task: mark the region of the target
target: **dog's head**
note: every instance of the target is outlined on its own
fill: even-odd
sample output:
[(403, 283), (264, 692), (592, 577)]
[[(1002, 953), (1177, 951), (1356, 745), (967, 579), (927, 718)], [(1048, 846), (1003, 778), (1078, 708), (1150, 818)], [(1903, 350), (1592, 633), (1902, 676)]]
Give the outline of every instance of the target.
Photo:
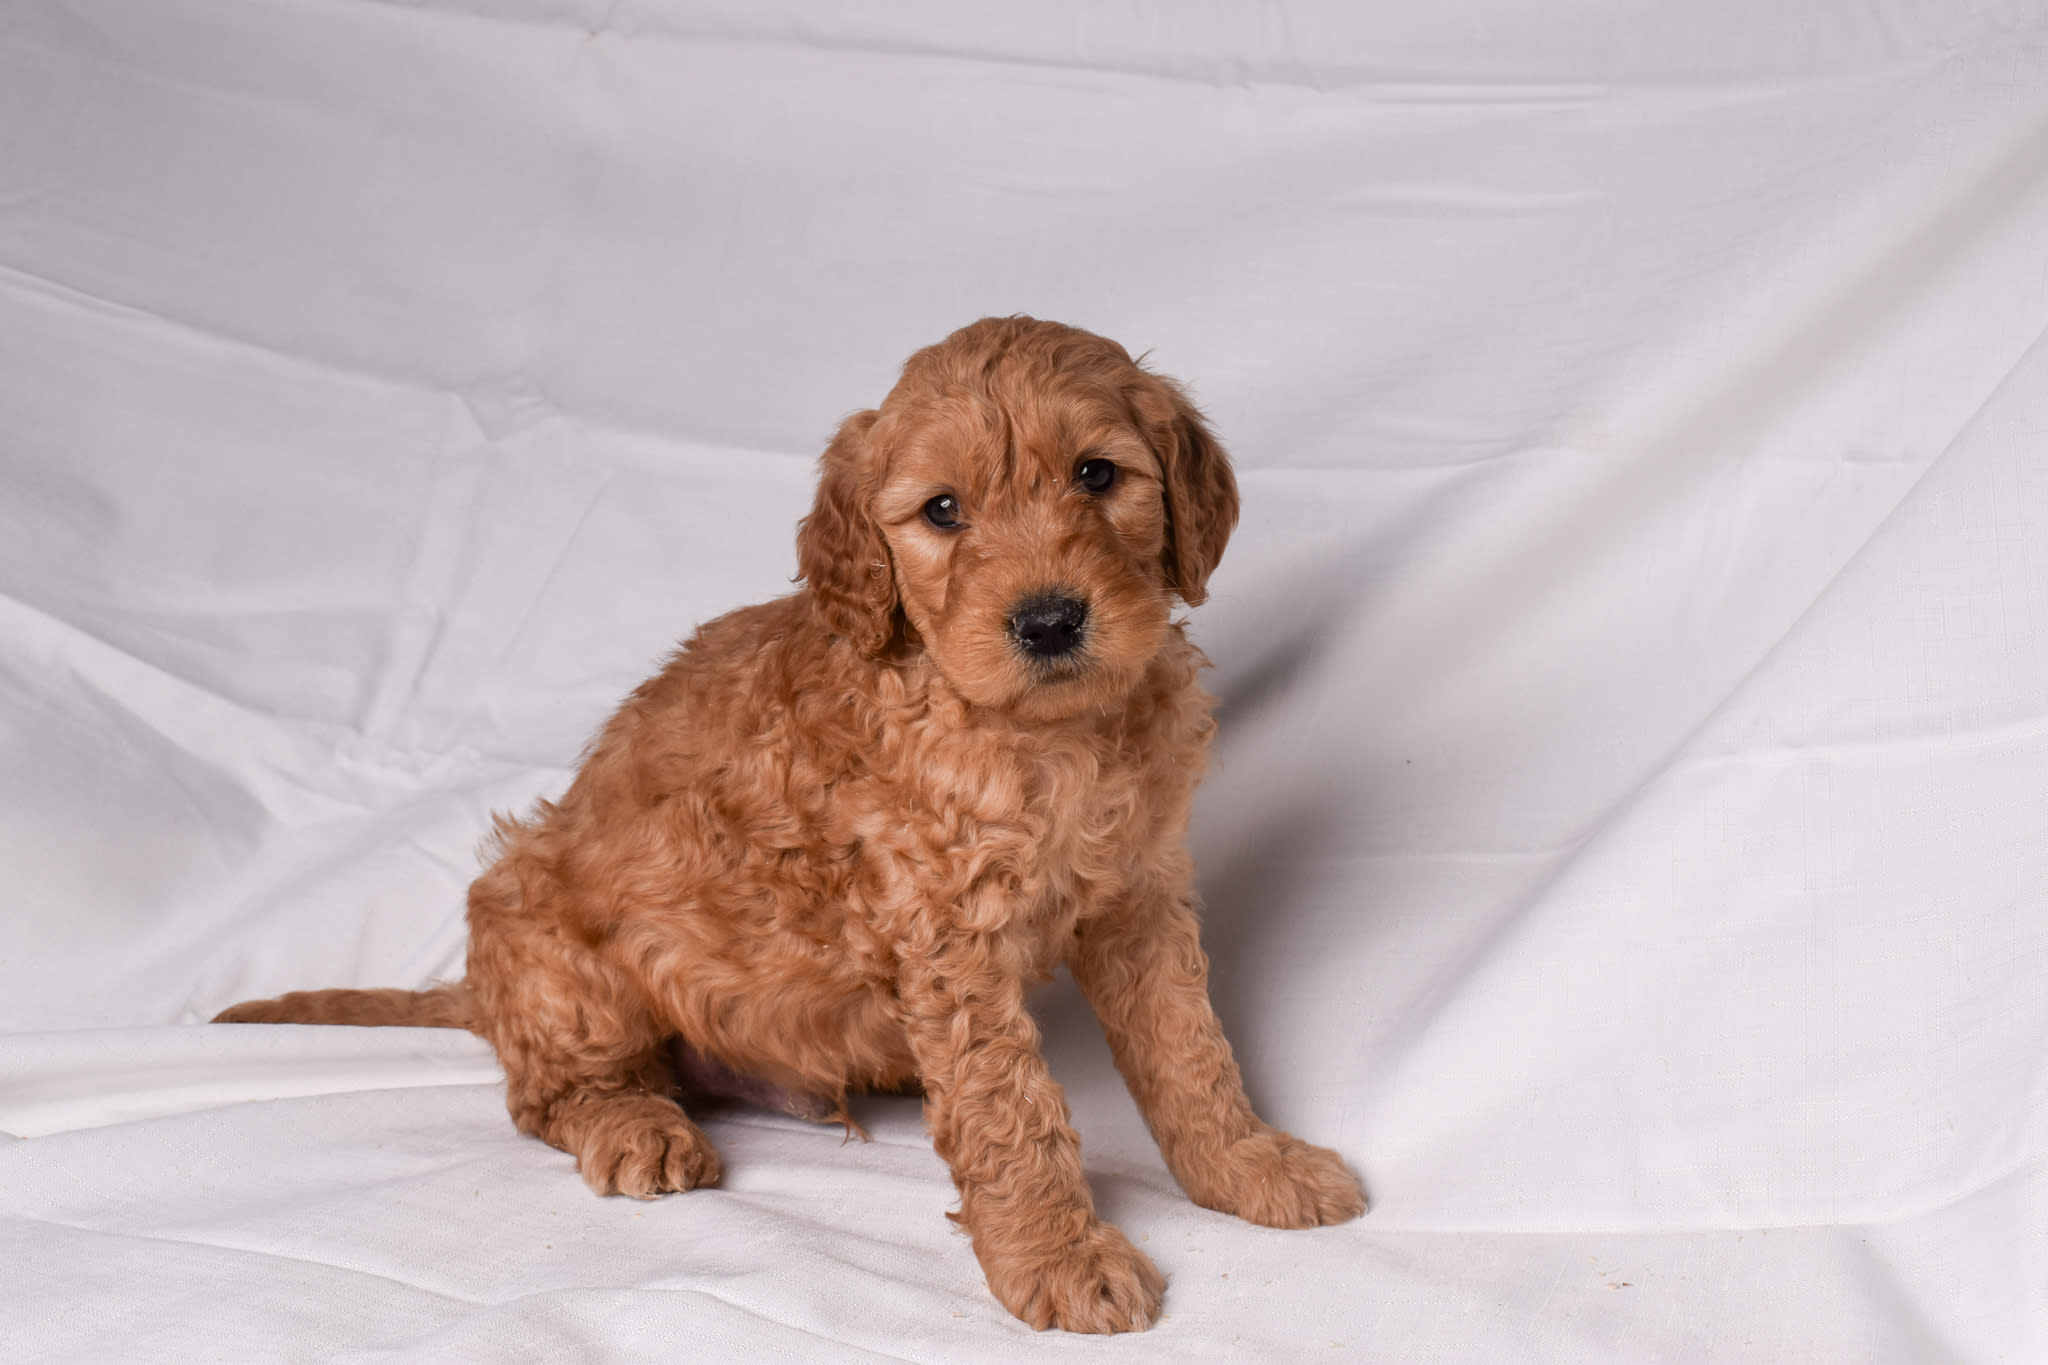
[(881, 408), (848, 418), (825, 453), (815, 507), (798, 532), (799, 568), (823, 628), (873, 656), (920, 644), (952, 686), (970, 701), (1030, 719), (1052, 719), (1119, 699), (1136, 684), (1164, 641), (1173, 598), (1198, 605), (1238, 515), (1237, 491), (1226, 455), (1179, 387), (1142, 369), (1114, 342), (1064, 325), (1016, 317), (983, 320), (912, 356)]

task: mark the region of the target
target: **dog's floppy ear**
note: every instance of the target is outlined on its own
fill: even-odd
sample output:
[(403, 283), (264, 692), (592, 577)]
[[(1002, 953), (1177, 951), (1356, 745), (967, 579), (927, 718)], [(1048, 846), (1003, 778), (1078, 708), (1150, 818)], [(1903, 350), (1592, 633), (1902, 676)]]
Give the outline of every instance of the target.
[(1206, 600), (1206, 581), (1221, 557), (1239, 514), (1238, 491), (1227, 455), (1198, 410), (1175, 382), (1149, 373), (1136, 403), (1146, 423), (1147, 436), (1164, 469), (1168, 522), (1165, 558), (1168, 586), (1191, 607)]
[(867, 440), (879, 414), (866, 410), (845, 419), (821, 459), (819, 483), (812, 512), (800, 523), (797, 536), (799, 577), (806, 582), (821, 625), (829, 633), (846, 638), (865, 654), (878, 657), (888, 649), (896, 630), (897, 593), (889, 551), (868, 510)]

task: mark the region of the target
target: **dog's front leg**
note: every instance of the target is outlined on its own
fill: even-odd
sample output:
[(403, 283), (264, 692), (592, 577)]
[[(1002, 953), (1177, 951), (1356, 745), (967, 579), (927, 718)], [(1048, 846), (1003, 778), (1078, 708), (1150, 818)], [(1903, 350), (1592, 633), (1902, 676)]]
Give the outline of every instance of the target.
[(926, 1118), (938, 1152), (949, 1166), (962, 1200), (958, 1220), (966, 1227), (993, 1294), (1011, 1312), (1034, 1327), (1102, 1333), (1145, 1329), (1159, 1313), (1165, 1280), (1119, 1229), (1096, 1218), (1064, 1096), (1042, 1061), (1037, 1028), (1024, 1007), (1019, 953), (999, 935), (955, 933), (923, 952), (904, 954), (897, 981), (925, 1091)]
[(1173, 1174), (1195, 1203), (1267, 1226), (1297, 1228), (1345, 1222), (1365, 1211), (1361, 1185), (1336, 1154), (1273, 1128), (1258, 1118), (1245, 1095), (1241, 1075), (1208, 996), (1208, 961), (1200, 945), (1190, 877), (1135, 890), (1121, 903), (1083, 921), (1069, 966), (1099, 1015), (1116, 1062)]

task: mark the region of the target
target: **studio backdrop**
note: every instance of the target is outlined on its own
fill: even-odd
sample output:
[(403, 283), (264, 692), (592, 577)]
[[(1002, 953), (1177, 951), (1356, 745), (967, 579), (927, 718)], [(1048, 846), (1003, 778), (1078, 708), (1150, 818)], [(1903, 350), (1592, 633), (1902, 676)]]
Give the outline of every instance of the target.
[[(12, 1359), (1126, 1359), (2029, 1362), (2048, 1347), (2048, 10), (1992, 0), (989, 5), (505, 0), (18, 0), (0, 8), (0, 886), (0, 1337)], [(1170, 1277), (1164, 1318), (1143, 1338), (1035, 1336), (988, 1296), (913, 1099), (863, 1101), (870, 1141), (761, 1112), (711, 1118), (725, 1183), (650, 1204), (590, 1195), (566, 1155), (513, 1132), (490, 1049), (454, 1031), (203, 1027), (223, 1005), (298, 987), (417, 986), (462, 972), (464, 892), (491, 815), (558, 793), (603, 717), (699, 622), (789, 591), (818, 456), (839, 418), (880, 401), (908, 353), (979, 317), (1016, 312), (1100, 331), (1190, 387), (1236, 462), (1244, 518), (1191, 623), (1222, 725), (1192, 829), (1217, 1006), (1262, 1113), (1351, 1162), (1374, 1208), (1342, 1228), (1274, 1233), (1193, 1207), (1168, 1177), (1078, 992), (1061, 978), (1034, 1001), (1099, 1203)]]

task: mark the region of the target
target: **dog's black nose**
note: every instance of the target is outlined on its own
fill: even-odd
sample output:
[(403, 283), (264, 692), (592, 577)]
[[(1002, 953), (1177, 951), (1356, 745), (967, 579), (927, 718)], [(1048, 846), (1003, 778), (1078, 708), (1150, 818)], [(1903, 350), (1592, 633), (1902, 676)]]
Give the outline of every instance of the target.
[(1055, 593), (1043, 593), (1019, 603), (1009, 621), (1010, 631), (1024, 651), (1034, 656), (1050, 659), (1068, 654), (1078, 646), (1084, 633), (1088, 612), (1086, 603), (1073, 597)]

